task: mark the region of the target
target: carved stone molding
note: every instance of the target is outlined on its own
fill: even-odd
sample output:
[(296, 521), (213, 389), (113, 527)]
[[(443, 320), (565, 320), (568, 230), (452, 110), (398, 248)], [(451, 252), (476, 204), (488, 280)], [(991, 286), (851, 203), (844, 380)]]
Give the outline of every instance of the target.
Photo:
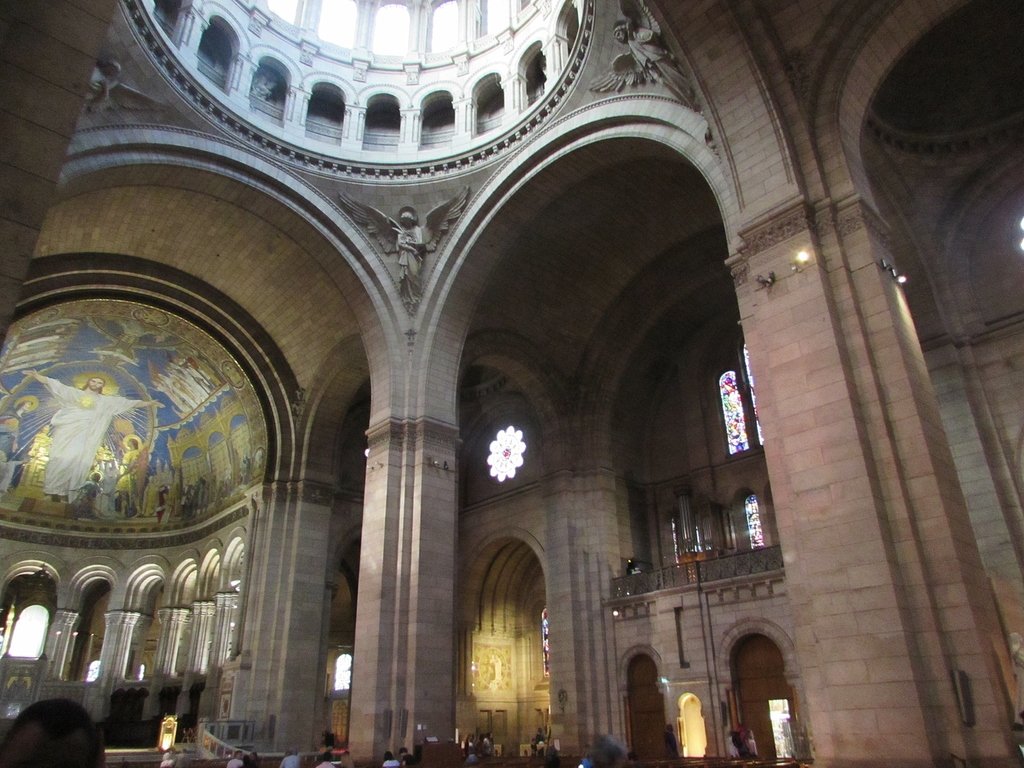
[(755, 224), (739, 233), (743, 243), (739, 251), (748, 258), (771, 248), (801, 234), (814, 232), (814, 221), (808, 208), (802, 201), (778, 214), (766, 220)]
[(406, 425), (402, 422), (398, 420), (390, 420), (370, 428), (367, 432), (367, 440), (369, 449), (373, 452), (377, 448), (383, 446), (386, 448), (391, 446), (391, 444), (404, 441), (406, 433)]
[(835, 221), (836, 231), (840, 237), (845, 237), (863, 228), (867, 229), (884, 247), (888, 248), (890, 243), (890, 236), (888, 226), (875, 211), (858, 198), (836, 206)]
[(416, 422), (416, 440), (425, 448), (431, 448), (446, 451), (453, 456), (460, 442), (458, 429), (451, 425), (431, 420), (424, 419)]

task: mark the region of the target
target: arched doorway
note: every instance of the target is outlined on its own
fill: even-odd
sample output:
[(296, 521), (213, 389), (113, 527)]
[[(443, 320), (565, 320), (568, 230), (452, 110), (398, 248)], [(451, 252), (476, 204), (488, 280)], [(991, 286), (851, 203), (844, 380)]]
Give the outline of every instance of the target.
[(769, 638), (760, 634), (753, 634), (743, 639), (734, 651), (733, 664), (739, 722), (754, 732), (760, 757), (769, 761), (788, 754), (786, 724), (795, 714), (792, 688), (786, 680), (783, 656), (777, 645)]
[(639, 654), (630, 661), (627, 673), (627, 702), (630, 730), (630, 746), (638, 759), (648, 759), (665, 757), (664, 726), (666, 719), (664, 699), (658, 685), (658, 674), (655, 662), (646, 654)]
[(706, 725), (702, 712), (702, 705), (699, 698), (694, 693), (685, 693), (678, 698), (679, 715), (677, 729), (680, 736), (680, 756), (685, 757), (702, 757), (706, 755), (707, 741)]

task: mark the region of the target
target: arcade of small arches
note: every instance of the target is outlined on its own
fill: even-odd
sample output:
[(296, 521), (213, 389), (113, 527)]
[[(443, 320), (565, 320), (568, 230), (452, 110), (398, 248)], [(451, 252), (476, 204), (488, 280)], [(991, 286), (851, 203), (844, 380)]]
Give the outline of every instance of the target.
[[(228, 4), (158, 0), (152, 8), (153, 16), (178, 58), (199, 75), (198, 83), (213, 87), (210, 94), (243, 119), (290, 142), (334, 156), (361, 157), (374, 162), (391, 162), (396, 151), (401, 158), (432, 157), (471, 149), (521, 121), (559, 78), (579, 37), (582, 0), (566, 0), (554, 14), (528, 3), (502, 17), (501, 34), (487, 32), (502, 4), (491, 0), (470, 14), (464, 3), (453, 0), (434, 5), (429, 14), (419, 5), (313, 2), (278, 9), (285, 18), (302, 18), (298, 26), (284, 22), (281, 16), (237, 0)], [(461, 30), (439, 51), (425, 40), (436, 40), (453, 16), (455, 20), (478, 19), (474, 35)], [(389, 49), (384, 45), (405, 38), (408, 27), (409, 49)], [(338, 28), (353, 33), (344, 40), (331, 33)]]
[[(113, 717), (127, 725), (158, 713), (183, 712), (183, 727), (195, 726), (200, 693), (208, 673), (237, 655), (240, 623), (240, 594), (244, 577), (246, 531), (234, 528), (223, 539), (205, 540), (202, 551), (183, 547), (177, 554), (146, 555), (143, 563), (83, 557), (81, 551), (62, 561), (50, 554), (18, 559), (8, 565), (2, 604), (0, 651), (13, 665), (28, 669), (42, 660), (50, 685), (85, 683), (86, 697), (109, 696), (113, 703), (134, 688), (131, 698), (138, 707)], [(113, 740), (123, 738), (114, 722)]]

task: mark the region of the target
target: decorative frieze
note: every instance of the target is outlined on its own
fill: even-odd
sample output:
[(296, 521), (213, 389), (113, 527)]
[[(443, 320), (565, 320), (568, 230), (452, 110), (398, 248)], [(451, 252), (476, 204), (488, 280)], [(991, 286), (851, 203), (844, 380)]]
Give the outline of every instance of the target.
[(802, 201), (775, 215), (744, 230), (739, 233), (743, 243), (740, 250), (748, 258), (778, 245), (796, 236), (814, 231), (814, 221), (806, 205)]

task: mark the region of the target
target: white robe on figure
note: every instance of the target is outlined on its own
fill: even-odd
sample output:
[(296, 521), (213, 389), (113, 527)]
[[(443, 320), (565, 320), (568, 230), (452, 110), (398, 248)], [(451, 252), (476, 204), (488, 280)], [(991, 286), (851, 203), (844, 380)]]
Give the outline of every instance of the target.
[(146, 401), (136, 400), (74, 388), (49, 377), (39, 376), (43, 383), (57, 402), (58, 409), (50, 421), (50, 438), (49, 458), (44, 475), (44, 493), (70, 497), (86, 482), (98, 448), (115, 416), (146, 405)]

